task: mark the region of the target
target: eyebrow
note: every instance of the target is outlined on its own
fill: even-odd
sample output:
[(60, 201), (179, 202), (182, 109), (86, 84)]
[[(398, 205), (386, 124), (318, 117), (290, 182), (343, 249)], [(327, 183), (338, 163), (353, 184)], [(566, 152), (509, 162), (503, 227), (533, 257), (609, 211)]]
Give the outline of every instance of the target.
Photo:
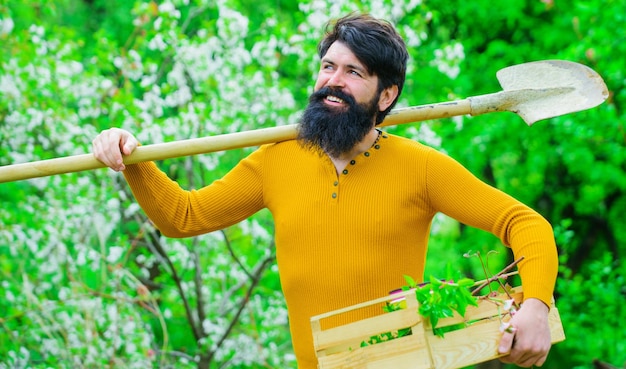
[[(355, 64), (347, 64), (346, 67), (350, 69), (353, 69), (361, 73), (369, 76), (370, 74), (367, 69), (363, 66)], [(326, 63), (331, 65), (336, 66), (337, 64), (329, 58), (325, 57), (321, 59), (322, 64)]]

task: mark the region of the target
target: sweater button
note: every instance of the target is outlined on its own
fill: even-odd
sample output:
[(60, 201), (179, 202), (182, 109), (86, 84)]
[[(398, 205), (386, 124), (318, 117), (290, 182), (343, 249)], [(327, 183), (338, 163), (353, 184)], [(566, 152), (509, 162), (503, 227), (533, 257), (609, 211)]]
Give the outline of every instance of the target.
[(332, 193), (332, 197), (333, 199), (337, 198), (337, 193)]
[(348, 170), (346, 169), (345, 169), (341, 172), (345, 175), (349, 174), (348, 173)]
[(365, 152), (364, 155), (364, 156), (369, 157), (370, 155), (370, 153), (369, 152)]

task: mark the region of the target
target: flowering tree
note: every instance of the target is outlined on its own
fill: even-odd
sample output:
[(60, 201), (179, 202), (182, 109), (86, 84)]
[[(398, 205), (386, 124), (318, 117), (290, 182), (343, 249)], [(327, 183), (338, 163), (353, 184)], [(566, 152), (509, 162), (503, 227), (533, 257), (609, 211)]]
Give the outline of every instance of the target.
[[(286, 313), (274, 259), (273, 228), (269, 213), (262, 212), (242, 223), (219, 232), (189, 239), (169, 239), (161, 236), (141, 212), (121, 175), (105, 170), (3, 184), (2, 200), (6, 205), (0, 211), (0, 263), (3, 276), (0, 293), (0, 368), (41, 366), (80, 367), (289, 367), (294, 365)], [(278, 13), (252, 24), (239, 3), (199, 1), (136, 1), (126, 15), (131, 33), (117, 42), (104, 25), (89, 36), (77, 34), (77, 29), (52, 22), (69, 10), (58, 3), (35, 2), (30, 24), (18, 24), (22, 9), (11, 4), (1, 6), (0, 34), (3, 55), (0, 80), (1, 149), (0, 164), (4, 165), (89, 152), (91, 139), (101, 130), (114, 125), (135, 132), (141, 142), (154, 143), (294, 123), (310, 89), (317, 66), (316, 45), (326, 20), (358, 8), (346, 2), (311, 1), (299, 4), (295, 18)], [(247, 149), (159, 162), (160, 167), (186, 187), (196, 188), (215, 180), (251, 150)], [(418, 4), (398, 4), (375, 2), (377, 12), (398, 18)]]

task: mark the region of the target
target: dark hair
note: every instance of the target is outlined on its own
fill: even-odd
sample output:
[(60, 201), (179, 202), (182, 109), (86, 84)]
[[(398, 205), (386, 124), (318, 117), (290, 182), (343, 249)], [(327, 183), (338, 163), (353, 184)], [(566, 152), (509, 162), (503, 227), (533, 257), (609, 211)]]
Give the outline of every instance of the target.
[(408, 53), (404, 41), (391, 24), (384, 20), (377, 19), (369, 15), (352, 13), (335, 21), (327, 23), (325, 36), (318, 45), (318, 53), (320, 58), (324, 57), (329, 48), (335, 41), (339, 41), (346, 45), (364, 65), (368, 70), (368, 72), (377, 76), (379, 80), (379, 92), (394, 85), (398, 86), (398, 96), (386, 110), (378, 115), (376, 124), (380, 123), (397, 102), (405, 82)]

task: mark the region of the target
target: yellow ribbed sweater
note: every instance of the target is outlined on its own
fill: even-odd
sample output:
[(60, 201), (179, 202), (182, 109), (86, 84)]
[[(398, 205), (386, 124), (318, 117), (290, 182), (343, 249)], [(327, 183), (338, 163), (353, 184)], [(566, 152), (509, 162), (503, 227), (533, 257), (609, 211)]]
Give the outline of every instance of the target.
[[(330, 159), (302, 148), (294, 141), (265, 145), (243, 160), (224, 177), (199, 190), (184, 191), (152, 163), (129, 165), (124, 174), (138, 202), (149, 217), (166, 237), (187, 237), (213, 231), (235, 224), (265, 207), (271, 211), (275, 224), (277, 261), (283, 290), (288, 308), (293, 345), (300, 369), (316, 369), (310, 325), (311, 316), (384, 296), (405, 284), (403, 274), (422, 278), (431, 222), (436, 212), (442, 212), (466, 224), (492, 233), (513, 250), (516, 257), (526, 257), (519, 267), (526, 298), (535, 297), (549, 304), (557, 275), (557, 254), (551, 226), (542, 216), (506, 194), (483, 183), (455, 161), (431, 148), (411, 140), (384, 133), (377, 145), (355, 158), (339, 177)], [(342, 324), (369, 314), (380, 314), (380, 307), (331, 322), (327, 325)]]

